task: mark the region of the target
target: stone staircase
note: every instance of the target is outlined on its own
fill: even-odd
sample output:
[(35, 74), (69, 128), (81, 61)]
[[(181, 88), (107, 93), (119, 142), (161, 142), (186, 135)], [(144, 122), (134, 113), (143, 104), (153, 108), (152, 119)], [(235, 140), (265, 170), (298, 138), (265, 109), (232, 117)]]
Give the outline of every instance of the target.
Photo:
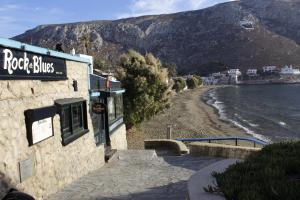
[(157, 159), (157, 155), (155, 150), (120, 150), (119, 152), (118, 150), (119, 158), (122, 161), (130, 160), (133, 161), (149, 161), (155, 159)]

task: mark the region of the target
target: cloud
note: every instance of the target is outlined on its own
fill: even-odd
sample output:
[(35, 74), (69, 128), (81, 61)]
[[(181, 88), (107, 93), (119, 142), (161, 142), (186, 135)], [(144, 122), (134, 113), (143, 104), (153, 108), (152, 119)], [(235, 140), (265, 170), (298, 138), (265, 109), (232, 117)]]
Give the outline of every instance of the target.
[(165, 14), (183, 11), (200, 9), (215, 5), (216, 4), (231, 1), (236, 1), (234, 0), (158, 0), (131, 0), (131, 2), (128, 7), (128, 12), (120, 14), (118, 18), (132, 17), (146, 15)]
[(17, 5), (9, 4), (5, 5), (0, 6), (0, 37), (6, 37), (8, 38), (22, 33), (26, 30), (33, 28), (37, 25), (41, 24), (56, 23), (60, 22), (65, 16), (70, 14), (70, 12), (64, 10), (58, 7), (45, 7), (37, 5), (36, 6), (32, 6), (25, 4), (21, 4)]
[(12, 4), (8, 4), (4, 5), (1, 5), (0, 8), (0, 12), (6, 12), (12, 10), (18, 9), (20, 7), (18, 5)]
[(0, 37), (7, 37), (11, 36), (11, 33), (14, 32), (20, 32), (24, 27), (23, 23), (19, 23), (15, 18), (8, 16), (0, 16)]

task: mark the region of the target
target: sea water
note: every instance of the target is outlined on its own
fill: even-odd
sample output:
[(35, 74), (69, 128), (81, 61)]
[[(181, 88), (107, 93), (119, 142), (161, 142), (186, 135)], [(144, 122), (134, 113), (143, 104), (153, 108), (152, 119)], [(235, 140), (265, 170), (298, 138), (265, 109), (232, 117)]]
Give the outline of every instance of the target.
[(279, 141), (300, 139), (300, 85), (262, 85), (232, 86), (213, 89), (204, 94), (202, 98), (210, 105), (217, 109), (221, 120), (229, 122), (240, 128), (244, 129), (248, 134), (260, 139), (277, 142)]

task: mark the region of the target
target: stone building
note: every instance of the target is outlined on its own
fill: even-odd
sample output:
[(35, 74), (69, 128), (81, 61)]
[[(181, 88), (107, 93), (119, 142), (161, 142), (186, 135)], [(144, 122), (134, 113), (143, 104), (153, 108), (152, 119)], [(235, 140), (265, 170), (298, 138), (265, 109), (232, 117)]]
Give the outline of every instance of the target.
[(99, 168), (105, 164), (105, 153), (114, 150), (127, 148), (125, 125), (123, 123), (122, 90), (119, 82), (110, 80), (92, 74), (92, 57), (81, 55), (72, 55), (33, 46), (6, 39), (0, 38), (0, 139), (0, 200), (9, 188), (16, 188), (33, 196), (37, 199), (41, 199), (56, 191), (89, 172)]

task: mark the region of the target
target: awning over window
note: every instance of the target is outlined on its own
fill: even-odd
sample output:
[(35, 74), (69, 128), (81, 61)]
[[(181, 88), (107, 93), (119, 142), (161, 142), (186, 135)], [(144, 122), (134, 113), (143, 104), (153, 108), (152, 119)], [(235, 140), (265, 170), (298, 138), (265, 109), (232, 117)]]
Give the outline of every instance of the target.
[(63, 99), (59, 99), (55, 100), (55, 104), (62, 105), (70, 104), (84, 101), (86, 100), (82, 98), (65, 98)]

